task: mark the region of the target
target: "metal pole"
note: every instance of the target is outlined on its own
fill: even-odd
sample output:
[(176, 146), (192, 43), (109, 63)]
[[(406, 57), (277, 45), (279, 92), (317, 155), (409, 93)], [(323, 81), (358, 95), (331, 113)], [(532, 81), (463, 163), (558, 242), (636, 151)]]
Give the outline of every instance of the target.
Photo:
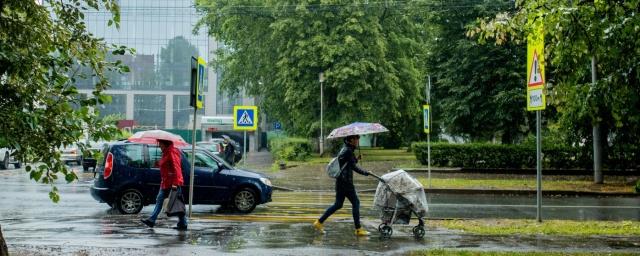
[[(431, 126), (432, 112), (430, 108), (429, 111), (429, 120), (427, 120), (429, 127), (429, 133), (427, 133), (428, 151), (428, 178), (429, 188), (433, 187), (432, 186), (431, 177), (431, 167), (430, 146), (430, 133), (432, 128)], [(431, 105), (430, 104), (430, 94), (431, 82), (430, 75), (428, 76), (427, 97), (427, 104)]]
[[(602, 158), (601, 151), (600, 127), (598, 122), (592, 126), (593, 146), (593, 157), (594, 179), (594, 183), (601, 184), (603, 183), (603, 178), (601, 162)], [(592, 55), (591, 63), (592, 87), (595, 87), (597, 78), (596, 73), (596, 61), (595, 56)]]
[(246, 160), (247, 156), (246, 151), (247, 153), (247, 131), (244, 131), (244, 142), (243, 151), (243, 155), (242, 162), (243, 160), (242, 166), (244, 167), (246, 164)]
[(539, 109), (536, 113), (536, 144), (537, 144), (536, 148), (537, 174), (537, 208), (536, 213), (538, 222), (542, 222), (541, 212), (542, 196), (542, 189), (541, 182), (542, 184), (542, 179), (541, 148), (541, 112)]
[(190, 219), (192, 215), (193, 195), (194, 180), (195, 166), (195, 159), (196, 129), (196, 128), (197, 106), (194, 106), (193, 126), (192, 131), (192, 141), (191, 167), (189, 179), (189, 211), (188, 215)]
[(324, 150), (324, 146), (323, 127), (323, 82), (321, 79), (320, 84), (320, 113), (321, 117), (320, 122), (320, 155), (322, 155)]

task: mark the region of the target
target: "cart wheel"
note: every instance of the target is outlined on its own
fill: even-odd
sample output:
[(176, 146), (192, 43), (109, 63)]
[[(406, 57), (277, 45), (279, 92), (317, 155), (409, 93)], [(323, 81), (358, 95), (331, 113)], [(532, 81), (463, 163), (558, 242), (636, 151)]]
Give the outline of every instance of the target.
[(425, 233), (424, 227), (419, 225), (413, 228), (413, 233), (415, 238), (420, 238), (424, 237)]
[(378, 230), (381, 234), (382, 233), (382, 229), (385, 225), (386, 226), (388, 225), (385, 223), (381, 223), (378, 228)]
[(384, 238), (388, 238), (392, 236), (393, 231), (391, 227), (387, 225), (385, 225), (380, 228), (381, 237), (382, 236)]

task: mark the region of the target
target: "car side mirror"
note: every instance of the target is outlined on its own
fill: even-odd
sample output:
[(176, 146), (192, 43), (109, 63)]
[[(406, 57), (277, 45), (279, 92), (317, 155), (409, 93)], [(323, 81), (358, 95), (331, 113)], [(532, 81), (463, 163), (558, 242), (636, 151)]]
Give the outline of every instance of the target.
[(226, 168), (224, 165), (224, 164), (217, 162), (216, 163), (218, 167), (219, 168), (215, 171), (218, 172), (219, 172)]

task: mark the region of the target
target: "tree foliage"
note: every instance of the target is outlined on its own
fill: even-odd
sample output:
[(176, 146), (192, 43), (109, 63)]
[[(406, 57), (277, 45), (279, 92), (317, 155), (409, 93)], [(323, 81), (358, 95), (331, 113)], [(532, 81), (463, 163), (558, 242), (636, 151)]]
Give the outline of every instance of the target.
[[(481, 42), (489, 38), (495, 38), (498, 42), (513, 41), (523, 41), (532, 28), (528, 22), (535, 19), (543, 22), (545, 37), (545, 53), (548, 61), (547, 81), (552, 87), (548, 88), (547, 98), (551, 104), (557, 108), (559, 119), (559, 126), (565, 133), (569, 141), (576, 145), (591, 145), (592, 125), (597, 124), (602, 128), (601, 134), (606, 138), (604, 155), (610, 158), (609, 166), (615, 165), (618, 159), (631, 159), (633, 164), (640, 165), (640, 89), (640, 39), (638, 35), (640, 31), (640, 0), (610, 1), (599, 0), (591, 1), (569, 1), (535, 0), (533, 1), (517, 1), (517, 11), (500, 13), (492, 17), (479, 19), (476, 27), (469, 30), (469, 34), (477, 35)], [(591, 57), (596, 59), (597, 84), (591, 84)]]
[[(105, 62), (105, 55), (111, 50), (116, 54), (124, 54), (128, 49), (108, 44), (90, 34), (84, 21), (84, 11), (106, 9), (114, 15), (107, 23), (117, 26), (119, 19), (119, 9), (116, 0), (79, 0), (59, 1), (47, 0), (41, 5), (36, 1), (14, 0), (0, 1), (0, 118), (0, 140), (7, 146), (15, 149), (15, 156), (23, 162), (35, 163), (25, 167), (32, 180), (53, 185), (49, 197), (56, 202), (60, 199), (53, 182), (61, 175), (68, 183), (78, 178), (76, 174), (67, 168), (60, 159), (59, 147), (78, 142), (86, 133), (94, 139), (109, 139), (116, 131), (115, 127), (100, 120), (92, 107), (110, 102), (110, 97), (102, 93), (109, 85), (104, 75), (105, 70), (127, 71), (119, 62)], [(81, 98), (75, 85), (76, 79), (94, 77), (95, 89), (90, 97)]]
[(432, 100), (434, 107), (434, 114), (446, 133), (463, 137), (475, 141), (499, 139), (506, 143), (512, 143), (529, 131), (526, 118), (524, 78), (526, 71), (523, 66), (526, 61), (526, 50), (525, 46), (509, 42), (502, 45), (488, 44), (479, 44), (477, 40), (466, 35), (467, 26), (474, 24), (478, 17), (483, 17), (506, 11), (513, 10), (513, 1), (468, 1), (469, 5), (462, 7), (453, 3), (437, 11), (429, 12), (428, 18), (430, 26), (428, 68), (430, 74), (434, 77)]
[(225, 45), (217, 52), (215, 63), (224, 70), (220, 88), (234, 92), (245, 90), (249, 95), (259, 96), (261, 106), (271, 119), (280, 120), (290, 134), (316, 137), (319, 133), (320, 109), (320, 90), (319, 73), (324, 71), (324, 110), (325, 136), (331, 128), (357, 121), (382, 122), (402, 138), (409, 138), (419, 133), (421, 121), (420, 109), (425, 81), (423, 70), (426, 53), (424, 21), (415, 1), (403, 2), (376, 2), (368, 3), (339, 0), (317, 0), (295, 1), (197, 0), (196, 7), (205, 15), (198, 25), (208, 27), (209, 33)]

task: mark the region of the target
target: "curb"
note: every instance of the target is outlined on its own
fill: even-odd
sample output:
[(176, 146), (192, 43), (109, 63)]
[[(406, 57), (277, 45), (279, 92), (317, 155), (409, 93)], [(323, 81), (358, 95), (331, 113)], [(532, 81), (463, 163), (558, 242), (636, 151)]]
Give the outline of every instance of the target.
[(295, 191), (297, 190), (289, 188), (278, 186), (272, 185), (273, 190), (280, 191), (286, 191), (290, 192)]
[[(537, 173), (536, 169), (527, 168), (527, 169), (494, 168), (435, 168), (431, 167), (431, 173), (463, 173), (486, 174), (504, 174), (527, 175), (536, 175)], [(593, 175), (593, 170), (571, 169), (543, 169), (541, 174), (550, 176), (559, 175), (567, 175), (586, 176)], [(603, 175), (608, 176), (640, 176), (640, 170), (629, 170), (625, 171), (619, 170), (610, 170), (608, 171), (603, 171)], [(428, 172), (428, 168), (394, 168), (390, 171), (404, 170), (408, 172), (419, 173), (424, 173)]]
[[(425, 193), (442, 194), (482, 194), (505, 195), (536, 195), (538, 191), (534, 190), (493, 190), (471, 189), (425, 189)], [(586, 196), (609, 197), (627, 197), (631, 198), (636, 197), (640, 197), (640, 194), (630, 193), (606, 192), (578, 191), (545, 190), (542, 191), (543, 196)], [(274, 190), (293, 192), (334, 192), (334, 190), (312, 190), (294, 189), (283, 187), (273, 186)], [(357, 190), (362, 193), (375, 193), (377, 189), (362, 189), (364, 190)]]
[[(511, 195), (536, 195), (538, 191), (534, 190), (492, 190), (470, 189), (425, 189), (426, 194), (427, 193), (460, 194), (488, 194)], [(578, 191), (547, 190), (543, 190), (542, 193), (543, 196), (587, 196), (610, 197), (640, 197), (640, 194), (630, 193), (606, 192)]]

